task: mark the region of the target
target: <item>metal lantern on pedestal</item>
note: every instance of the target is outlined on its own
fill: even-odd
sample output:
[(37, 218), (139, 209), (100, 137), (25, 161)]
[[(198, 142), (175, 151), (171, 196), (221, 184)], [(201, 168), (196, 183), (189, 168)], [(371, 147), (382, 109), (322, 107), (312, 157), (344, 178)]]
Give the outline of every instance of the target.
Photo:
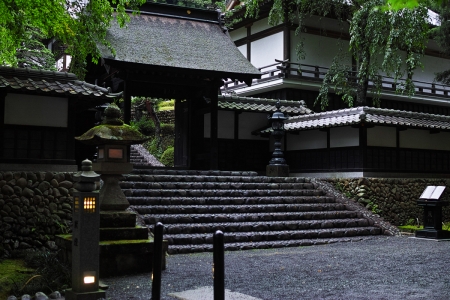
[(73, 206), (72, 254), (72, 289), (67, 291), (66, 295), (66, 299), (71, 300), (83, 299), (84, 300), (93, 300), (105, 297), (105, 292), (99, 289), (99, 209), (99, 193), (94, 191), (96, 188), (96, 181), (99, 181), (99, 175), (92, 171), (92, 162), (88, 160), (82, 161), (82, 171), (74, 175), (75, 187), (78, 192), (74, 192), (73, 197), (74, 201)]
[(128, 156), (128, 146), (134, 144), (139, 144), (146, 141), (150, 138), (145, 136), (130, 126), (125, 124), (120, 119), (121, 113), (119, 108), (115, 104), (111, 104), (104, 110), (105, 119), (101, 124), (89, 130), (81, 136), (75, 138), (86, 144), (98, 146), (97, 160), (93, 165), (93, 170), (101, 174), (101, 178), (103, 181), (103, 185), (100, 191), (100, 207), (101, 211), (123, 211), (130, 206), (119, 185), (119, 181), (123, 174), (130, 173), (133, 168), (132, 164), (127, 162)]
[(271, 120), (272, 133), (274, 140), (274, 150), (272, 155), (272, 159), (269, 161), (269, 165), (266, 168), (266, 175), (272, 177), (277, 177), (281, 176), (285, 177), (289, 176), (289, 167), (286, 162), (283, 152), (281, 148), (281, 141), (284, 135), (284, 121), (289, 118), (282, 113), (280, 108), (281, 106), (279, 99), (276, 104), (276, 111), (270, 116), (268, 116), (268, 119)]

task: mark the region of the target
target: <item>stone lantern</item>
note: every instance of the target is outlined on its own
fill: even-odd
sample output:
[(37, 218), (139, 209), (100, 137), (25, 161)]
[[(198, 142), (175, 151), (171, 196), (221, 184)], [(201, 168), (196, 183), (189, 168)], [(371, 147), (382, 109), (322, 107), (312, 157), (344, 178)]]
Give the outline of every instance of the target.
[(133, 169), (133, 165), (128, 162), (128, 146), (134, 144), (141, 144), (150, 138), (145, 136), (130, 126), (125, 124), (119, 119), (121, 115), (120, 109), (114, 104), (110, 104), (104, 111), (105, 119), (101, 124), (89, 130), (81, 136), (75, 138), (86, 144), (97, 146), (97, 160), (93, 165), (93, 170), (101, 175), (103, 181), (103, 185), (100, 191), (100, 211), (123, 211), (129, 207), (129, 203), (126, 198), (119, 185), (119, 181), (123, 174), (130, 173)]
[[(99, 250), (99, 278), (113, 275), (125, 275), (137, 272), (150, 272), (152, 267), (153, 245), (153, 237), (149, 236), (148, 229), (143, 226), (136, 225), (136, 213), (127, 210), (129, 203), (120, 187), (119, 182), (123, 175), (132, 171), (134, 167), (128, 161), (128, 145), (145, 142), (148, 138), (120, 120), (120, 110), (116, 105), (112, 104), (105, 109), (105, 120), (76, 139), (84, 143), (97, 146), (97, 161), (93, 163), (92, 169), (101, 175), (103, 183), (99, 193), (99, 205), (94, 206), (100, 210), (98, 219), (100, 224), (96, 233), (93, 232), (94, 228), (89, 228), (93, 235), (99, 235), (97, 246)], [(68, 252), (71, 248), (71, 237), (61, 237), (57, 243)], [(86, 272), (86, 282), (92, 285), (91, 281), (97, 282), (98, 277), (93, 277), (97, 272)], [(165, 269), (165, 258), (163, 254), (162, 261), (162, 268)], [(163, 242), (165, 252), (167, 249), (167, 241)]]
[(286, 162), (283, 152), (281, 148), (281, 141), (284, 135), (284, 121), (289, 118), (281, 112), (279, 99), (276, 104), (276, 111), (270, 116), (267, 117), (271, 122), (272, 131), (272, 135), (274, 139), (274, 151), (272, 155), (272, 158), (266, 168), (266, 176), (273, 177), (289, 177), (289, 167)]
[(91, 170), (92, 163), (88, 160), (82, 161), (82, 170), (74, 175), (75, 187), (78, 191), (74, 193), (73, 215), (72, 246), (72, 289), (66, 291), (66, 299), (71, 300), (94, 300), (105, 297), (105, 292), (99, 289), (99, 202), (98, 191), (95, 193), (96, 183), (100, 176)]

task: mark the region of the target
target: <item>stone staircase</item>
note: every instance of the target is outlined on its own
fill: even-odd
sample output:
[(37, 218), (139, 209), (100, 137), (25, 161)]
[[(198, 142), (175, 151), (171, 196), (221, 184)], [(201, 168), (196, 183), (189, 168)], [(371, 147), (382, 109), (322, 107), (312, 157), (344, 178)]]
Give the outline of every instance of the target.
[(345, 204), (337, 203), (333, 197), (327, 195), (307, 178), (293, 177), (264, 177), (251, 172), (200, 171), (143, 169), (135, 169), (132, 174), (126, 176), (121, 186), (134, 211), (140, 214), (146, 224), (151, 230), (156, 222), (161, 222), (165, 225), (164, 238), (168, 240), (170, 254), (212, 251), (212, 235), (217, 230), (223, 230), (226, 250), (237, 250), (311, 245), (353, 240), (381, 233), (381, 228), (373, 226), (373, 221), (363, 218), (361, 213), (348, 210)]
[(130, 148), (130, 163), (132, 163), (134, 168), (145, 168), (143, 169), (153, 166), (163, 167), (165, 166), (161, 163), (145, 149), (140, 145), (132, 145)]

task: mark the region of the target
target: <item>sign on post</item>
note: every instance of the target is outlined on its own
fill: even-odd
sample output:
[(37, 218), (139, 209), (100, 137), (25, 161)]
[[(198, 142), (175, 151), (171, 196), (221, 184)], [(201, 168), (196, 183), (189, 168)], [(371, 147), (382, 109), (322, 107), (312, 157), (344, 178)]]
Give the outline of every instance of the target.
[(427, 186), (420, 197), (420, 199), (427, 200), (439, 200), (439, 199), (441, 196), (446, 187), (444, 186)]

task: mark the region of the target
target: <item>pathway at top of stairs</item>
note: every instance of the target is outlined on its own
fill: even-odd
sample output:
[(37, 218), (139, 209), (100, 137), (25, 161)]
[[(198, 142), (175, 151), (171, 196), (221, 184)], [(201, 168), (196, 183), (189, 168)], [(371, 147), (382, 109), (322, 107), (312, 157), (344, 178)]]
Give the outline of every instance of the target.
[(160, 167), (164, 167), (164, 165), (160, 162), (141, 145), (131, 145), (130, 150), (130, 162), (133, 164), (134, 168), (147, 168), (153, 166)]
[(294, 177), (271, 177), (259, 176), (254, 172), (247, 172), (135, 169), (132, 174), (125, 176), (121, 186), (134, 211), (140, 214), (146, 224), (153, 232), (154, 223), (161, 222), (165, 225), (164, 238), (169, 241), (169, 254), (212, 251), (212, 238), (215, 231), (220, 230), (224, 231), (225, 250), (238, 250), (312, 245), (363, 239), (367, 236), (381, 234), (381, 228), (373, 226), (373, 221), (363, 217), (361, 213), (349, 210), (345, 204), (337, 203), (334, 197), (329, 196), (308, 178)]

